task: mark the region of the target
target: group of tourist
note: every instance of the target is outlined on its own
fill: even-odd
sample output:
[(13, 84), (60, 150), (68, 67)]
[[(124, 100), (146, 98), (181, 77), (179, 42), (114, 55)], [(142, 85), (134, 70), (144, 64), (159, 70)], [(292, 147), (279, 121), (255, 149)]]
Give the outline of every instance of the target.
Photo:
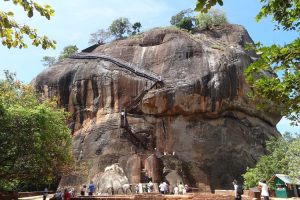
[(95, 190), (95, 186), (92, 180), (89, 185), (88, 184), (88, 188), (86, 185), (83, 185), (80, 191), (81, 196), (85, 196), (86, 194), (86, 193), (90, 196), (92, 196)]
[(70, 188), (72, 189), (65, 188), (63, 192), (60, 190), (56, 191), (56, 192), (50, 200), (70, 200), (70, 198), (75, 196), (75, 192), (74, 188)]
[(70, 200), (71, 197), (75, 197), (75, 189), (73, 188), (67, 189), (69, 188), (65, 188), (63, 192), (60, 190), (56, 191), (56, 192), (52, 198), (49, 200)]
[[(165, 182), (161, 182), (158, 187), (159, 187), (159, 189), (160, 193), (165, 194), (173, 194), (177, 195), (180, 194), (182, 195), (187, 193), (188, 189), (188, 185), (183, 185), (182, 182), (181, 182), (173, 188), (170, 188), (168, 184)], [(140, 183), (135, 186), (135, 193), (149, 193), (154, 192), (154, 185), (151, 180), (149, 183), (145, 184)]]
[(144, 193), (148, 193), (146, 192), (150, 193), (154, 191), (154, 183), (153, 185), (152, 181), (148, 181), (150, 182), (148, 184), (144, 184), (140, 183), (135, 186), (135, 193), (138, 193), (136, 194), (141, 193), (139, 194)]
[[(61, 190), (58, 190), (50, 200), (70, 200), (71, 197), (75, 197), (75, 189), (73, 188), (67, 189), (69, 188), (65, 188), (63, 193)], [(88, 187), (85, 185), (82, 186), (80, 193), (83, 196), (87, 195), (86, 194), (87, 191), (88, 193), (88, 195), (93, 195), (95, 188), (95, 187), (92, 181), (91, 181)]]
[[(183, 185), (182, 181), (177, 185), (175, 185), (173, 189), (170, 190), (169, 185), (165, 182), (162, 182), (158, 185), (160, 193), (165, 194), (183, 195), (187, 193), (188, 189), (188, 185), (187, 184)], [(70, 190), (66, 188), (63, 193), (59, 190), (54, 195), (50, 200), (70, 200), (70, 198), (75, 196), (75, 192), (74, 188), (71, 188)], [(136, 193), (150, 193), (154, 191), (154, 185), (151, 180), (149, 183), (145, 184), (140, 183), (135, 186)], [(95, 190), (95, 186), (92, 181), (91, 181), (87, 188), (87, 185), (83, 185), (80, 191), (81, 196), (85, 196), (87, 193), (89, 196), (93, 195), (93, 194)], [(243, 190), (241, 184), (239, 184), (235, 179), (233, 182), (234, 190), (234, 194), (235, 200), (241, 200), (242, 198)], [(264, 199), (265, 200), (269, 200), (269, 196), (268, 187), (265, 179), (263, 179), (257, 184), (259, 184), (261, 191), (261, 195)], [(43, 199), (45, 200), (48, 194), (48, 191), (46, 187), (43, 195)]]
[(183, 185), (183, 184), (181, 181), (178, 185), (177, 183), (173, 188), (170, 188), (168, 184), (165, 182), (161, 182), (159, 186), (159, 189), (160, 193), (165, 194), (166, 194), (183, 195), (187, 193), (188, 189), (188, 185), (187, 184)]
[[(258, 182), (259, 187), (261, 191), (261, 197), (265, 198), (263, 199), (265, 200), (269, 200), (269, 191), (268, 191), (269, 189), (266, 183), (266, 179), (262, 179), (262, 180)], [(233, 183), (234, 188), (234, 192), (235, 200), (241, 200), (242, 198), (243, 191), (242, 186), (241, 184), (238, 184), (237, 180), (234, 180)]]

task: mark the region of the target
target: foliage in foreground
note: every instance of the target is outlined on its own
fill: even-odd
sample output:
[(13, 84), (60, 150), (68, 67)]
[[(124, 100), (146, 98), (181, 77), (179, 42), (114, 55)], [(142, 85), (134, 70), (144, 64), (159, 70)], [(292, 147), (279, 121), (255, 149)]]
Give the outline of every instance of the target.
[[(47, 36), (39, 36), (36, 29), (29, 27), (31, 26), (21, 24), (14, 20), (14, 13), (10, 11), (6, 11), (0, 10), (0, 34), (2, 45), (6, 46), (9, 48), (13, 47), (16, 48), (27, 48), (27, 45), (25, 41), (23, 35), (27, 35), (30, 40), (32, 41), (32, 45), (37, 46), (41, 45), (43, 49), (54, 48), (56, 43), (54, 40), (50, 40)], [(33, 17), (34, 11), (38, 13), (49, 20), (54, 14), (54, 10), (48, 5), (42, 6), (36, 2), (32, 0), (15, 0), (11, 1), (5, 0), (9, 3), (13, 3), (17, 6), (19, 6), (23, 8), (29, 18)]]
[[(264, 46), (259, 43), (256, 44), (257, 53), (261, 56), (256, 62), (252, 64), (244, 71), (247, 76), (247, 80), (254, 88), (253, 92), (248, 95), (254, 99), (266, 99), (261, 101), (259, 106), (262, 108), (270, 107), (274, 111), (280, 113), (293, 121), (293, 124), (297, 125), (300, 120), (300, 67), (300, 39), (297, 39), (290, 43), (282, 46), (278, 45)], [(278, 76), (269, 76), (261, 70), (267, 71), (271, 68), (280, 75)], [(268, 106), (270, 105), (278, 105), (276, 106)]]
[(262, 156), (254, 168), (248, 168), (245, 174), (243, 175), (244, 179), (244, 184), (246, 188), (255, 187), (260, 179), (264, 178), (268, 180), (275, 174), (286, 174), (290, 176), (293, 180), (299, 176), (300, 160), (300, 134), (294, 138), (287, 132), (283, 137), (278, 138), (274, 138), (267, 142), (267, 155)]
[(62, 109), (58, 109), (53, 101), (47, 100), (41, 102), (32, 87), (33, 86), (23, 84), (15, 80), (13, 75), (6, 72), (7, 79), (0, 81), (0, 191), (7, 190), (17, 189), (21, 183), (28, 183), (45, 184), (49, 183), (56, 177), (62, 174), (66, 166), (68, 166), (71, 160), (71, 150), (70, 152), (71, 139), (69, 129), (66, 127), (65, 122), (67, 115)]

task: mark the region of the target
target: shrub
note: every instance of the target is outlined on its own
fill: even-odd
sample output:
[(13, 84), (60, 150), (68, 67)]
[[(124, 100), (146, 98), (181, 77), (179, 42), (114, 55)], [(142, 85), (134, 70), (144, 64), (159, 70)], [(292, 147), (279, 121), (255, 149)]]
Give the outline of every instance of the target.
[(186, 9), (188, 10), (183, 10), (178, 13), (172, 17), (170, 21), (171, 25), (174, 25), (182, 29), (191, 30), (194, 28), (194, 23), (195, 19), (193, 15), (193, 11), (190, 9)]
[(211, 29), (212, 27), (221, 25), (229, 23), (227, 21), (227, 19), (225, 14), (223, 11), (215, 9), (211, 9), (206, 13), (200, 13), (196, 18), (196, 25), (200, 28)]

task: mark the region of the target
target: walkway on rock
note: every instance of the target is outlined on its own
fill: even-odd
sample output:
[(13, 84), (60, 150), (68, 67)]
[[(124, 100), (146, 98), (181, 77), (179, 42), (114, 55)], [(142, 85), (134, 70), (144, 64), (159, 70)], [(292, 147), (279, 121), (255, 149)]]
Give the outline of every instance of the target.
[(140, 68), (126, 61), (107, 55), (100, 54), (98, 55), (87, 53), (82, 52), (69, 56), (70, 59), (99, 59), (111, 62), (115, 64), (117, 66), (125, 69), (137, 75), (138, 76), (145, 78), (154, 82), (155, 83), (150, 86), (150, 88), (144, 88), (138, 96), (132, 101), (128, 104), (125, 107), (123, 112), (121, 112), (121, 119), (120, 127), (124, 129), (125, 131), (125, 137), (130, 141), (136, 146), (141, 147), (145, 149), (147, 149), (147, 144), (139, 138), (133, 133), (129, 124), (127, 120), (127, 116), (126, 112), (129, 112), (135, 108), (140, 102), (147, 93), (148, 91), (152, 89), (156, 86), (158, 85), (162, 86), (163, 84), (162, 79), (161, 81), (161, 76), (159, 76), (153, 72), (143, 69)]
[(69, 58), (74, 59), (99, 59), (111, 62), (115, 64), (119, 67), (126, 69), (137, 75), (148, 79), (155, 82), (162, 82), (161, 77), (156, 74), (155, 73), (148, 70), (142, 69), (138, 67), (133, 64), (123, 60), (107, 55), (101, 54), (97, 55), (88, 53), (80, 53), (76, 54), (69, 56)]
[(136, 107), (143, 98), (148, 92), (148, 91), (152, 89), (157, 85), (159, 84), (159, 82), (155, 82), (150, 88), (144, 88), (137, 97), (135, 97), (133, 101), (132, 101), (127, 105), (125, 107), (125, 111), (128, 112), (129, 112)]

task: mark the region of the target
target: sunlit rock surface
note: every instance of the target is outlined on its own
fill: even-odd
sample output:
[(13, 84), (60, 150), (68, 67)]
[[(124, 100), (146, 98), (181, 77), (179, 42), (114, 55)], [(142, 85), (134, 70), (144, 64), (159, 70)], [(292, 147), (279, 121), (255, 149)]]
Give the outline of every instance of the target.
[[(133, 37), (88, 49), (82, 56), (93, 55), (94, 57), (69, 58), (46, 69), (35, 78), (36, 90), (43, 92), (45, 97), (57, 95), (60, 105), (72, 114), (68, 123), (73, 135), (73, 154), (76, 161), (77, 171), (61, 180), (61, 187), (71, 185), (77, 188), (81, 185), (102, 176), (107, 166), (117, 163), (124, 171), (129, 183), (136, 184), (151, 177), (154, 182), (165, 180), (169, 173), (177, 174), (182, 178), (183, 182), (196, 187), (221, 188), (232, 188), (231, 183), (234, 178), (239, 178), (248, 166), (253, 166), (265, 151), (265, 141), (272, 136), (279, 136), (275, 126), (281, 117), (276, 114), (256, 110), (255, 106), (247, 99), (248, 86), (243, 78), (243, 71), (256, 57), (255, 53), (244, 50), (245, 45), (252, 42), (246, 30), (239, 25), (228, 25), (209, 31), (204, 31), (192, 35), (184, 31), (165, 29), (155, 29)], [(106, 55), (130, 65), (131, 71), (107, 59), (95, 58), (97, 56)], [(155, 84), (155, 81), (136, 73), (135, 68), (140, 72), (153, 75), (162, 81)], [(137, 97), (141, 97), (135, 106), (128, 107)], [(127, 109), (122, 118), (120, 112)]]

